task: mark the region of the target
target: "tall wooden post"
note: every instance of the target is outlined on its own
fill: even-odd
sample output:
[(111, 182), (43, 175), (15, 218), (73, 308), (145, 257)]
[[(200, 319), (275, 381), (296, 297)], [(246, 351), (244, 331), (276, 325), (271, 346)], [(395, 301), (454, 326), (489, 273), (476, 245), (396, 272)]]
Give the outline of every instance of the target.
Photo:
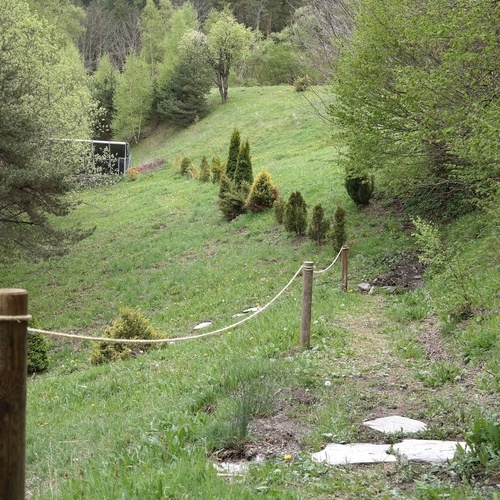
[(348, 289), (348, 254), (349, 246), (345, 245), (342, 248), (342, 286), (341, 284), (342, 290), (346, 292)]
[(17, 500), (25, 500), (26, 401), (27, 357), (28, 294), (25, 290), (17, 289), (0, 289), (0, 499)]
[(312, 296), (314, 262), (304, 262), (303, 267), (303, 278), (302, 301), (301, 321), (300, 342), (301, 346), (308, 348), (310, 347), (310, 332), (311, 318)]

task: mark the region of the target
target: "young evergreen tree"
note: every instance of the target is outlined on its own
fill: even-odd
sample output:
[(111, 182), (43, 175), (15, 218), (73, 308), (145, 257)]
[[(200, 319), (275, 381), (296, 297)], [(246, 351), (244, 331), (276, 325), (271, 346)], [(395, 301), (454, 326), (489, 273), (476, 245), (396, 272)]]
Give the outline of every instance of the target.
[(196, 30), (184, 35), (179, 44), (179, 59), (165, 88), (158, 96), (157, 109), (159, 113), (167, 121), (186, 126), (205, 116), (208, 110), (207, 103), (207, 98), (211, 85), (211, 71), (206, 60), (204, 35)]
[(234, 177), (238, 161), (238, 157), (240, 149), (240, 133), (238, 129), (234, 128), (230, 141), (228, 159), (226, 163), (226, 167), (225, 172), (227, 177), (232, 180)]
[(300, 191), (296, 191), (291, 194), (285, 206), (284, 217), (284, 226), (287, 231), (294, 232), (299, 236), (305, 234), (307, 227), (307, 206)]
[(210, 179), (210, 167), (207, 160), (206, 156), (203, 156), (201, 161), (200, 166), (199, 180), (203, 182), (208, 182)]
[(256, 177), (251, 187), (249, 195), (246, 204), (248, 209), (253, 212), (260, 212), (272, 208), (277, 196), (277, 190), (270, 175), (264, 168)]
[(315, 241), (319, 246), (325, 241), (327, 233), (329, 229), (330, 224), (325, 218), (323, 206), (321, 204), (317, 204), (313, 209), (312, 219), (309, 225), (307, 233), (308, 237)]
[(248, 138), (241, 146), (239, 151), (236, 169), (233, 178), (234, 182), (237, 187), (242, 186), (246, 183), (249, 189), (253, 182), (253, 176), (252, 165), (250, 155), (250, 148)]
[(339, 252), (342, 247), (345, 243), (347, 239), (345, 224), (346, 226), (346, 213), (344, 209), (339, 205), (336, 209), (334, 213), (333, 224), (328, 236), (333, 246), (334, 252)]
[(210, 165), (210, 170), (212, 182), (215, 184), (219, 183), (224, 172), (225, 168), (224, 164), (221, 161), (220, 157), (218, 155), (214, 155), (216, 156), (213, 156)]
[(275, 219), (278, 224), (283, 224), (284, 222), (284, 215), (286, 203), (284, 199), (282, 197), (278, 197), (274, 203), (273, 206), (273, 211)]
[(189, 171), (191, 167), (192, 163), (189, 157), (183, 157), (181, 162), (180, 171), (181, 175), (188, 175)]

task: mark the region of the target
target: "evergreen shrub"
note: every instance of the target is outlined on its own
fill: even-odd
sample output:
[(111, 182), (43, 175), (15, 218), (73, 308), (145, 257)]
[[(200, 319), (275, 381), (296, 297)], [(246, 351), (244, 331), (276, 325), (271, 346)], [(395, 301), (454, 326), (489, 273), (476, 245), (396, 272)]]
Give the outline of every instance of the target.
[(213, 183), (216, 184), (220, 183), (221, 178), (225, 171), (225, 166), (221, 161), (220, 157), (218, 155), (214, 156), (213, 156), (210, 164), (210, 168), (211, 178)]
[(336, 209), (334, 213), (333, 222), (331, 229), (328, 235), (330, 241), (331, 241), (335, 253), (339, 252), (342, 247), (345, 243), (347, 239), (345, 226), (346, 224), (346, 213), (344, 209), (339, 205)]
[(242, 214), (246, 212), (245, 202), (246, 200), (246, 195), (245, 190), (230, 189), (225, 191), (223, 195), (219, 197), (218, 205), (223, 214), (225, 219), (229, 222), (237, 217)]
[(210, 179), (210, 167), (207, 160), (206, 156), (203, 156), (200, 165), (199, 180), (203, 182), (208, 182)]
[(374, 189), (374, 179), (373, 175), (369, 176), (365, 174), (351, 172), (347, 172), (345, 179), (345, 186), (348, 194), (355, 203), (359, 205), (367, 205), (372, 197)]
[(180, 174), (183, 175), (188, 175), (190, 168), (192, 164), (190, 159), (187, 157), (183, 157), (181, 162), (180, 169)]
[(273, 211), (275, 219), (278, 224), (283, 224), (284, 220), (285, 205), (286, 205), (284, 198), (280, 197), (278, 197), (275, 201), (273, 205)]
[(311, 83), (310, 79), (308, 75), (303, 76), (305, 77), (297, 77), (294, 82), (294, 87), (297, 92), (301, 92), (305, 91), (310, 87)]
[[(29, 333), (27, 337), (27, 367), (28, 373), (40, 373), (46, 371), (49, 365), (49, 359), (48, 355), (49, 345), (47, 341), (43, 335), (38, 333)], [(32, 319), (29, 323), (30, 328), (37, 328), (36, 320)]]
[(300, 191), (297, 191), (291, 194), (285, 206), (284, 217), (284, 226), (287, 231), (294, 232), (299, 236), (305, 234), (307, 227), (307, 206)]
[(307, 234), (309, 238), (313, 240), (319, 245), (320, 245), (325, 241), (327, 233), (329, 229), (330, 225), (329, 221), (325, 219), (325, 216), (323, 207), (321, 204), (317, 204), (313, 209), (312, 219), (308, 227)]
[(237, 166), (240, 149), (240, 133), (238, 129), (234, 128), (230, 141), (229, 151), (228, 155), (228, 159), (226, 163), (226, 167), (225, 172), (228, 178), (232, 180)]
[[(151, 325), (148, 319), (144, 317), (140, 310), (127, 307), (120, 310), (120, 317), (114, 321), (112, 325), (106, 328), (103, 336), (107, 338), (120, 339), (139, 339), (152, 340), (158, 338), (158, 333)], [(152, 344), (125, 344), (100, 342), (93, 345), (91, 353), (91, 363), (96, 365), (117, 360), (123, 360), (139, 354), (152, 348)]]
[(244, 183), (248, 183), (249, 186), (251, 186), (253, 182), (253, 176), (252, 165), (250, 155), (250, 149), (249, 142), (247, 139), (241, 146), (238, 156), (237, 165), (234, 174), (233, 178), (234, 182), (237, 187), (241, 186)]
[(271, 176), (264, 168), (257, 176), (252, 184), (248, 198), (246, 202), (246, 205), (249, 210), (253, 212), (260, 212), (272, 208), (274, 203), (278, 196), (276, 188), (272, 181)]

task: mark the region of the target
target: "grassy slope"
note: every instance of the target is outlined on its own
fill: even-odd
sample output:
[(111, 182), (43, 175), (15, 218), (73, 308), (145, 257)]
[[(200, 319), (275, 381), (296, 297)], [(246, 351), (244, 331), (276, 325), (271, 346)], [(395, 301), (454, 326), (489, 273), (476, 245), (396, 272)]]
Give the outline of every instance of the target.
[[(365, 419), (395, 412), (425, 420), (432, 425), (427, 437), (460, 438), (478, 406), (490, 411), (496, 399), (478, 387), (476, 368), (464, 367), (446, 342), (445, 376), (457, 364), (461, 378), (445, 377), (441, 384), (430, 384), (434, 359), (418, 340), (423, 325), (409, 320), (412, 311), (419, 320), (428, 309), (424, 294), (398, 298), (342, 293), (338, 289), (339, 269), (315, 279), (313, 310), (313, 351), (297, 350), (300, 307), (300, 283), (296, 282), (269, 311), (234, 331), (201, 341), (173, 345), (128, 362), (90, 368), (88, 345), (53, 341), (51, 372), (29, 382), (27, 490), (42, 496), (61, 498), (212, 498), (253, 497), (260, 492), (271, 492), (277, 497), (380, 497), (394, 490), (412, 495), (414, 481), (429, 471), (419, 467), (332, 469), (312, 464), (305, 455), (295, 455), (292, 463), (283, 459), (286, 450), (242, 479), (230, 483), (216, 475), (205, 452), (241, 446), (247, 416), (285, 417), (295, 424), (302, 450), (317, 450), (332, 439), (338, 442), (381, 439), (363, 434), (360, 424)], [(185, 335), (200, 321), (211, 320), (216, 328), (230, 323), (232, 314), (268, 300), (283, 287), (304, 260), (314, 260), (320, 268), (332, 261), (332, 251), (284, 233), (267, 214), (241, 216), (230, 224), (223, 222), (216, 205), (217, 187), (182, 178), (166, 168), (140, 179), (84, 192), (83, 203), (71, 219), (98, 226), (95, 233), (60, 260), (2, 270), (2, 285), (29, 289), (31, 310), (42, 328), (99, 335), (124, 304), (141, 308), (164, 335)], [(353, 283), (373, 277), (408, 250), (409, 237), (399, 229), (402, 222), (390, 214), (359, 212), (343, 193), (341, 173), (335, 163), (336, 146), (329, 141), (328, 128), (289, 86), (264, 89), (232, 89), (228, 105), (220, 106), (214, 96), (211, 116), (184, 131), (159, 130), (133, 150), (135, 163), (159, 157), (171, 161), (176, 154), (187, 155), (198, 165), (202, 155), (225, 157), (231, 131), (235, 125), (250, 142), (254, 171), (267, 167), (284, 196), (300, 188), (310, 208), (320, 201), (330, 213), (339, 201), (347, 209), (352, 246), (350, 268)], [(298, 389), (312, 395), (312, 405), (293, 398)], [(468, 486), (451, 486), (467, 498)], [(389, 305), (393, 315), (384, 314)]]

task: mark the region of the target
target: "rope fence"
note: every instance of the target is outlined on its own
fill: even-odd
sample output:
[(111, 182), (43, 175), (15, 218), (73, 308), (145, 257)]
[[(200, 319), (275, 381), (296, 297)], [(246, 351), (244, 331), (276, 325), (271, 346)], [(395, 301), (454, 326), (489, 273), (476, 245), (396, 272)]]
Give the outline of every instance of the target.
[(0, 420), (1, 424), (0, 429), (0, 499), (24, 500), (25, 496), (26, 418), (27, 361), (27, 333), (34, 333), (78, 340), (85, 340), (112, 343), (137, 344), (146, 344), (173, 343), (209, 337), (237, 327), (262, 313), (284, 294), (302, 271), (303, 277), (300, 343), (303, 347), (310, 348), (310, 333), (313, 275), (324, 273), (331, 269), (342, 254), (342, 289), (347, 291), (347, 255), (348, 247), (344, 246), (331, 264), (323, 270), (314, 271), (314, 262), (304, 262), (285, 286), (266, 304), (248, 316), (228, 326), (202, 334), (190, 336), (147, 340), (131, 339), (115, 339), (54, 332), (26, 327), (31, 317), (28, 313), (28, 291), (20, 289), (0, 289)]

